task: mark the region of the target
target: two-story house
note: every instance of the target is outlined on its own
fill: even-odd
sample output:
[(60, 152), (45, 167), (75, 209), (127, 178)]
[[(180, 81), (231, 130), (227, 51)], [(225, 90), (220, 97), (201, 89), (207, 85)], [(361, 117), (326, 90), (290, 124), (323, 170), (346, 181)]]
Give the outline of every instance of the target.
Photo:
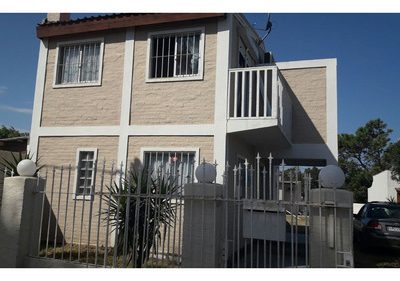
[[(221, 182), (226, 162), (232, 166), (247, 159), (251, 163), (259, 152), (264, 160), (271, 152), (276, 159), (284, 159), (288, 164), (321, 166), (337, 163), (337, 118), (336, 59), (328, 59), (282, 62), (274, 62), (257, 33), (242, 14), (117, 14), (70, 20), (68, 14), (48, 14), (47, 20), (37, 25), (37, 36), (40, 40), (40, 46), (29, 149), (42, 165), (67, 166), (71, 164), (77, 167), (71, 175), (64, 174), (64, 184), (68, 176), (74, 178), (72, 186), (64, 187), (74, 192), (77, 200), (97, 178), (93, 171), (94, 162), (106, 159), (106, 169), (110, 170), (113, 162), (124, 169), (133, 163), (180, 162), (184, 173), (191, 173), (190, 163), (203, 161), (217, 163), (217, 182)], [(67, 212), (66, 203), (63, 199), (58, 211)], [(81, 177), (89, 174), (89, 183)], [(57, 182), (51, 188), (58, 188)]]
[(37, 36), (40, 40), (40, 47), (30, 145), (30, 151), (45, 164), (63, 164), (79, 162), (84, 157), (113, 160), (125, 166), (136, 159), (142, 161), (157, 152), (158, 157), (176, 152), (178, 156), (218, 163), (218, 181), (227, 161), (234, 163), (240, 158), (253, 159), (256, 153), (266, 156), (271, 152), (277, 157), (283, 157), (299, 164), (323, 165), (337, 162), (337, 150), (336, 59), (282, 62), (269, 61), (264, 46), (256, 32), (242, 14), (131, 14), (107, 15), (70, 21), (68, 14), (49, 14), (46, 21), (37, 26)]

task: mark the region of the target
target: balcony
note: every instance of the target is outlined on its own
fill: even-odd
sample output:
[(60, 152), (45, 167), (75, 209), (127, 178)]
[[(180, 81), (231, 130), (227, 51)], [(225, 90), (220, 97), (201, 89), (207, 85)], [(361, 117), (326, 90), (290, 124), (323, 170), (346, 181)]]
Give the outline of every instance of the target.
[(239, 135), (252, 145), (256, 145), (260, 144), (273, 146), (277, 148), (290, 146), (291, 141), (292, 105), (291, 97), (292, 93), (290, 88), (276, 66), (258, 66), (260, 67), (237, 68), (229, 70), (228, 109), (227, 131), (231, 134), (235, 134)]

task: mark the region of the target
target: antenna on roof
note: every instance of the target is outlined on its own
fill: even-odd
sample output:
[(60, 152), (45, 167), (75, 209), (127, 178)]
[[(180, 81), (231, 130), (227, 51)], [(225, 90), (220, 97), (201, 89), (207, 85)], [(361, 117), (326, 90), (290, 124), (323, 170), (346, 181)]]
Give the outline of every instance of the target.
[(265, 40), (272, 30), (271, 14), (269, 12), (267, 15), (268, 19), (267, 17), (267, 22), (265, 28), (266, 29), (262, 29), (267, 32), (263, 37), (260, 41), (259, 39), (258, 45), (261, 45), (263, 42)]

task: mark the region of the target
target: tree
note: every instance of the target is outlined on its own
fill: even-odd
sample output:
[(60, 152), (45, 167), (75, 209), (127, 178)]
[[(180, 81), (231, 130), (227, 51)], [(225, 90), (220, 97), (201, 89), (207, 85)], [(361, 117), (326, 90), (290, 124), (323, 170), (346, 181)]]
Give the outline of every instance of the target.
[(310, 168), (306, 168), (304, 171), (304, 174), (308, 174), (311, 178), (311, 189), (314, 189), (319, 187), (318, 182), (319, 175), (320, 169), (314, 166), (315, 167)]
[(391, 167), (392, 175), (392, 179), (397, 181), (400, 182), (400, 141), (399, 139), (396, 143), (390, 144), (385, 155), (385, 160)]
[(355, 202), (367, 202), (367, 188), (371, 186), (372, 182), (372, 176), (378, 173), (391, 168), (391, 163), (386, 159), (389, 159), (388, 153), (391, 146), (390, 139), (391, 129), (387, 128), (387, 124), (380, 119), (375, 119), (368, 122), (362, 127), (358, 128), (354, 134), (339, 134), (338, 138), (339, 150), (339, 165), (343, 170), (346, 176), (345, 186), (348, 190), (353, 191)]
[(27, 136), (28, 134), (29, 133), (24, 133), (17, 130), (13, 127), (7, 127), (3, 125), (0, 128), (0, 139), (5, 138), (9, 138), (23, 136)]

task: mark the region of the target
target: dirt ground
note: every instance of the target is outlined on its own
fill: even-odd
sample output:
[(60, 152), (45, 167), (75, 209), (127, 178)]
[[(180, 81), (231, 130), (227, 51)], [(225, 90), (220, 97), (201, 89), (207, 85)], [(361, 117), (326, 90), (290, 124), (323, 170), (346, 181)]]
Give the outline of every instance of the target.
[(354, 263), (356, 268), (400, 268), (400, 250), (384, 249), (373, 249), (375, 248), (367, 249), (361, 249), (358, 245), (354, 244)]

